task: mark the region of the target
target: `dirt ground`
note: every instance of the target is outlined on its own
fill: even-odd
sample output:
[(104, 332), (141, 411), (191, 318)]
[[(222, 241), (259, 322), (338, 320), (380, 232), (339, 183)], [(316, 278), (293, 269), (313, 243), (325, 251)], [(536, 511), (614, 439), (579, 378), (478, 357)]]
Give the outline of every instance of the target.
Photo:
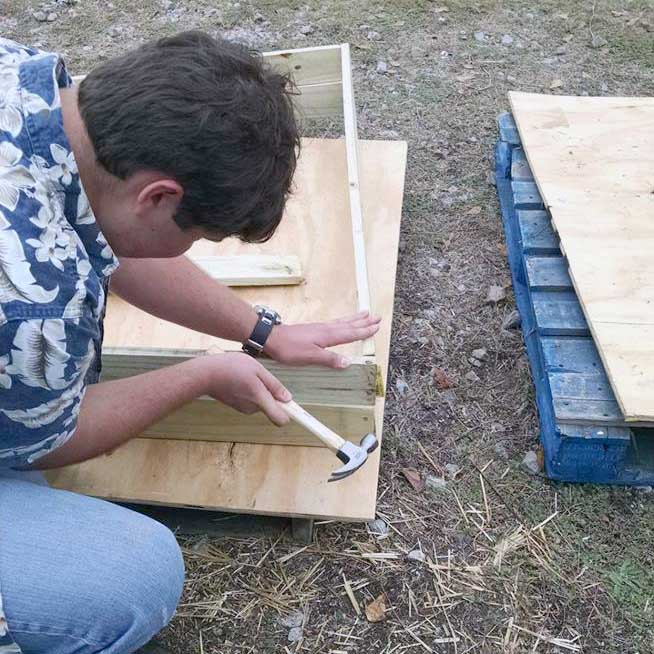
[[(183, 539), (189, 577), (178, 615), (164, 634), (165, 642), (178, 653), (295, 652), (438, 652), (570, 652), (630, 654), (654, 652), (654, 494), (645, 490), (554, 484), (524, 467), (523, 455), (538, 448), (538, 428), (531, 381), (520, 332), (501, 328), (514, 307), (495, 190), (490, 176), (497, 115), (508, 108), (507, 90), (590, 95), (646, 95), (654, 92), (654, 3), (634, 0), (507, 2), (461, 0), (376, 2), (262, 0), (233, 2), (190, 0), (37, 1), (5, 0), (0, 3), (0, 30), (8, 37), (64, 52), (72, 72), (84, 72), (103, 59), (148, 39), (192, 27), (244, 41), (261, 50), (347, 42), (352, 44), (361, 137), (408, 140), (409, 149), (377, 521), (372, 525), (318, 524), (314, 542), (304, 549), (284, 538)], [(505, 286), (509, 297), (497, 305), (484, 304), (489, 285)], [(402, 474), (402, 468), (415, 468), (426, 486), (416, 491)], [(367, 612), (384, 620), (369, 622), (365, 608), (384, 593), (385, 612), (375, 603)], [(472, 351), (484, 348), (487, 355), (471, 364)]]

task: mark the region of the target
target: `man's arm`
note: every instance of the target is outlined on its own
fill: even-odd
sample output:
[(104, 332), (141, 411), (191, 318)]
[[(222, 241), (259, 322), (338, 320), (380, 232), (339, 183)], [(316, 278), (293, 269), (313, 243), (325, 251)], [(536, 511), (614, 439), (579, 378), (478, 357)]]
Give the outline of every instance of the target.
[[(128, 302), (151, 314), (194, 330), (229, 340), (243, 342), (249, 337), (257, 320), (255, 310), (226, 286), (214, 280), (185, 256), (167, 259), (121, 259), (121, 266), (112, 277), (112, 290)], [(333, 346), (369, 338), (378, 331), (380, 319), (362, 313), (351, 317), (326, 323), (283, 325), (274, 328), (266, 344), (265, 353), (279, 362), (298, 365), (311, 364), (340, 368), (350, 365), (345, 358), (327, 349)]]
[(230, 353), (196, 358), (177, 365), (128, 378), (96, 384), (88, 387), (82, 402), (75, 432), (67, 442), (48, 454), (38, 459), (34, 467), (44, 469), (80, 462), (111, 451), (175, 410), (199, 396), (208, 395), (244, 413), (252, 413), (261, 409), (274, 424), (283, 425), (289, 420), (285, 411), (279, 407), (277, 401), (289, 401), (291, 396), (281, 383), (253, 358), (241, 353)]

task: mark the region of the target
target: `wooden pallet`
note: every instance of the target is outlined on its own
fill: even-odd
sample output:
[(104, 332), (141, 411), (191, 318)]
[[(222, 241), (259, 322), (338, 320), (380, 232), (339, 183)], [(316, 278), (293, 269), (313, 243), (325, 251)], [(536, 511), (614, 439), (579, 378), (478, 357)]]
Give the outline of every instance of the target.
[(652, 484), (654, 480), (652, 457), (654, 434), (651, 423), (640, 425), (627, 424), (613, 393), (570, 279), (567, 263), (540, 196), (533, 196), (533, 180), (511, 114), (504, 114), (499, 118), (500, 138), (496, 150), (496, 176), (513, 285), (535, 386), (547, 475), (556, 480), (625, 484)]
[[(296, 177), (296, 187), (277, 235), (266, 244), (247, 245), (237, 242), (195, 244), (190, 253), (194, 257), (257, 255), (290, 255), (298, 257), (306, 281), (300, 285), (241, 287), (235, 290), (251, 304), (266, 304), (277, 308), (287, 322), (327, 320), (371, 307), (385, 319), (374, 341), (341, 346), (337, 349), (355, 361), (347, 371), (268, 365), (288, 386), (298, 400), (347, 437), (357, 439), (372, 428), (381, 436), (383, 409), (382, 391), (387, 367), (406, 152), (404, 142), (360, 142), (357, 138), (348, 46), (344, 45), (266, 54), (272, 64), (293, 74), (299, 90), (296, 107), (305, 120), (330, 114), (344, 118), (344, 140), (304, 139)], [(279, 431), (256, 417), (240, 417), (213, 400), (200, 399), (106, 457), (51, 473), (54, 485), (113, 499), (276, 515), (369, 520), (374, 514), (379, 458), (377, 452), (358, 474), (338, 484), (326, 484), (329, 472), (339, 462), (319, 442), (293, 426)], [(148, 315), (114, 297), (109, 298), (105, 328), (104, 368), (108, 379), (128, 375), (219, 349), (235, 349), (235, 344), (198, 334)]]

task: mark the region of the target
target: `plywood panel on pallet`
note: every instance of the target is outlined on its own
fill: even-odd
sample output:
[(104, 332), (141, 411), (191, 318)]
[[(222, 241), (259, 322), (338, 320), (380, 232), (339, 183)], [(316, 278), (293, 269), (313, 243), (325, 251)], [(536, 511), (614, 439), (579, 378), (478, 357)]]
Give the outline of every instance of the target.
[(654, 421), (654, 358), (653, 354), (654, 318), (654, 98), (587, 98), (511, 93), (510, 100), (527, 158), (567, 258), (572, 280), (615, 394), (626, 421)]
[[(117, 500), (203, 507), (237, 512), (363, 520), (374, 517), (380, 450), (373, 453), (365, 466), (354, 475), (339, 483), (327, 483), (327, 478), (339, 461), (325, 448), (150, 439), (138, 438), (126, 444), (111, 455), (49, 473), (50, 481), (58, 487)], [(365, 216), (365, 234), (373, 311), (383, 316), (382, 326), (375, 338), (376, 359), (385, 377), (387, 368), (394, 296), (395, 277), (407, 144), (398, 142), (361, 142), (360, 146), (362, 199)], [(320, 189), (322, 179), (336, 174), (346, 178), (345, 148), (344, 141), (314, 141), (303, 152), (300, 165), (301, 179), (306, 180), (306, 168), (319, 178), (307, 181), (319, 190), (312, 207), (318, 235), (325, 232), (320, 225), (334, 219), (330, 209), (335, 201)], [(331, 280), (338, 278), (343, 252), (336, 252), (332, 257), (333, 275), (328, 270), (322, 285), (325, 293), (332, 297)], [(383, 418), (383, 398), (377, 398), (376, 425), (380, 438)], [(349, 228), (340, 233), (344, 252), (351, 251), (351, 232)], [(316, 311), (328, 311), (323, 303), (311, 297)], [(305, 308), (295, 309), (298, 315), (311, 316)]]

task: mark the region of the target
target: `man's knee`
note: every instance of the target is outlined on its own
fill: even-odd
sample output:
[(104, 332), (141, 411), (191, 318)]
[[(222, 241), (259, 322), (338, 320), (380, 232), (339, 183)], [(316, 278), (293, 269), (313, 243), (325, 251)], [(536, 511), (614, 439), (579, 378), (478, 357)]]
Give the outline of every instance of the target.
[(148, 641), (166, 625), (174, 614), (182, 592), (184, 577), (184, 564), (179, 546), (171, 531), (155, 521), (141, 516), (135, 523), (133, 531), (129, 535), (129, 544), (123, 569), (112, 582), (113, 592), (106, 597), (107, 609), (113, 614), (114, 640), (107, 648), (107, 652), (117, 652), (130, 651)]
[(150, 518), (106, 502), (24, 482), (8, 481), (0, 484), (0, 508), (8, 512), (10, 528), (3, 533), (3, 546), (0, 550), (0, 573), (4, 607), (10, 630), (24, 651), (123, 654), (134, 651), (164, 627), (175, 611), (183, 587), (184, 569), (180, 548), (170, 530)]

